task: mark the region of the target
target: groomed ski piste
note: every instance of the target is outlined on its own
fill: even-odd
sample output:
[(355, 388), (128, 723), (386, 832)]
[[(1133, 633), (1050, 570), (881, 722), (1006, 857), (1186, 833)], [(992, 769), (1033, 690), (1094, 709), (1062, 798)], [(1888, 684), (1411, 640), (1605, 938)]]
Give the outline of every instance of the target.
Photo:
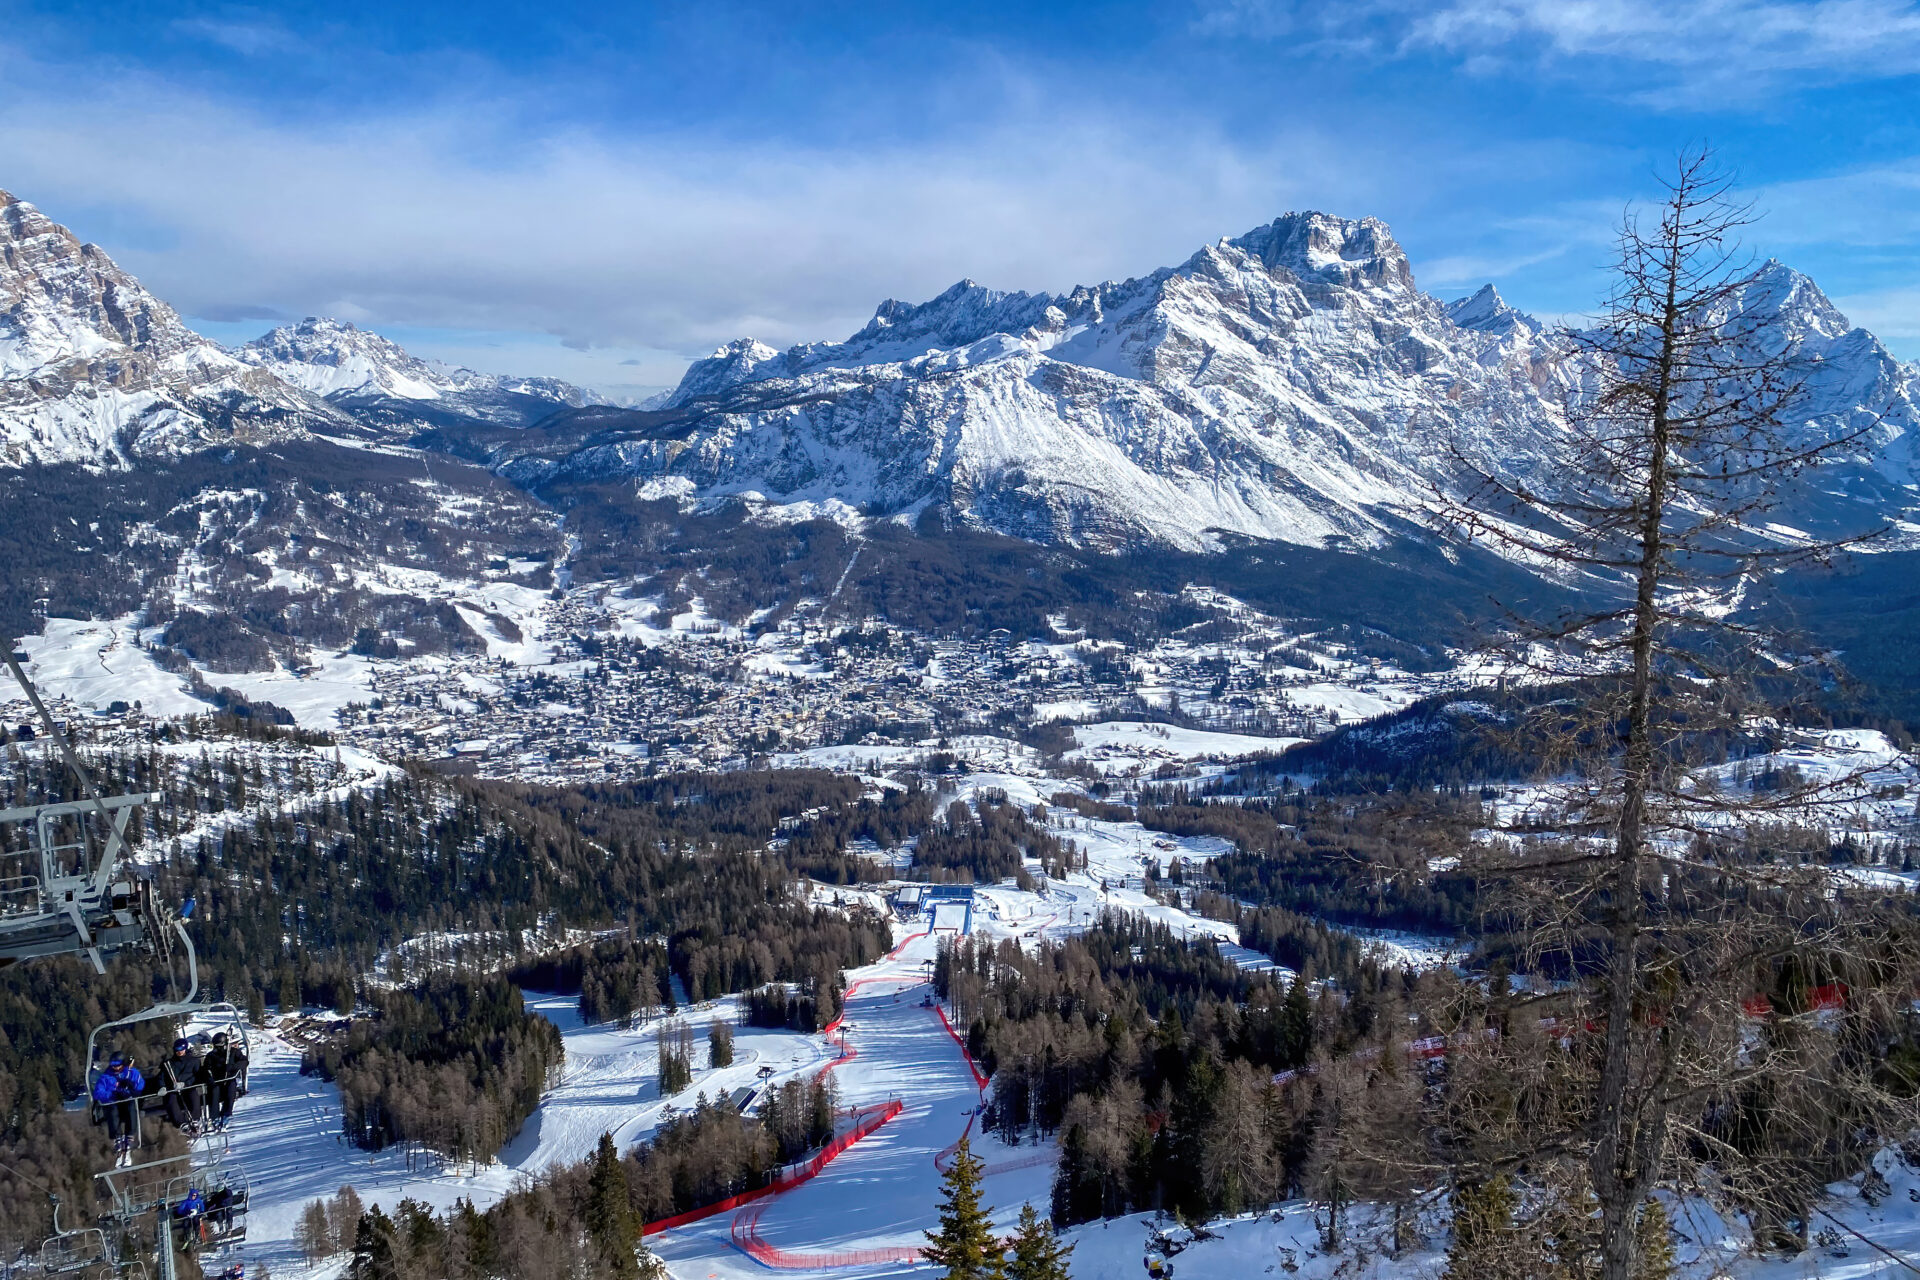
[(900, 1114), (849, 1147), (814, 1177), (785, 1192), (653, 1237), (649, 1243), (676, 1277), (724, 1278), (767, 1275), (769, 1271), (822, 1272), (853, 1277), (903, 1274), (920, 1267), (918, 1251), (933, 1220), (943, 1169), (961, 1135), (972, 1132), (975, 1151), (988, 1165), (983, 1189), (998, 1226), (1010, 1231), (1025, 1200), (1044, 1210), (1051, 1190), (1052, 1147), (1007, 1147), (974, 1127), (983, 1084), (939, 1007), (926, 1007), (926, 963), (965, 914), (960, 904), (943, 904), (881, 962), (848, 973), (848, 993), (838, 1034), (851, 1054), (832, 1070), (844, 1104), (860, 1108), (900, 1101)]

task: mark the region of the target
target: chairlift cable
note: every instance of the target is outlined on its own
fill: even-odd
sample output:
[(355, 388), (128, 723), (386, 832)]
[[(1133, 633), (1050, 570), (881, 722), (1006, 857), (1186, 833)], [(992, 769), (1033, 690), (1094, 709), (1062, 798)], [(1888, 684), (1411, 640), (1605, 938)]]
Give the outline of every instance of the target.
[(1825, 1209), (1816, 1206), (1814, 1211), (1855, 1237), (1916, 1275), (1920, 1275), (1920, 1267), (1906, 1257), (1866, 1235)]
[(93, 802), (97, 814), (111, 826), (112, 818), (90, 776), (80, 761), (67, 735), (61, 731), (21, 666), (18, 658), (9, 647), (5, 661), (8, 668), (25, 693), (31, 705), (60, 749), (66, 763), (78, 778), (85, 794)]
[(0, 1161), (0, 1168), (11, 1173), (45, 1193), (56, 1205), (60, 1202), (59, 1197), (50, 1187), (4, 1161)]

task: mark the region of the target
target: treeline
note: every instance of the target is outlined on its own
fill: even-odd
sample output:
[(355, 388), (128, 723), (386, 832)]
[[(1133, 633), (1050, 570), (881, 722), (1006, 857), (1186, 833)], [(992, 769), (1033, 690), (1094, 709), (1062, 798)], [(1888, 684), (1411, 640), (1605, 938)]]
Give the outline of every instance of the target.
[(784, 984), (771, 984), (751, 990), (742, 997), (742, 1011), (747, 1025), (812, 1033), (828, 1026), (840, 1011), (840, 984), (837, 979), (822, 991), (817, 982), (791, 987)]
[(408, 1197), (389, 1214), (378, 1204), (362, 1213), (354, 1225), (345, 1275), (351, 1280), (664, 1280), (665, 1271), (640, 1243), (641, 1221), (628, 1202), (625, 1173), (610, 1136), (603, 1135), (595, 1158), (550, 1172), (530, 1186), (514, 1191), (482, 1213), (465, 1199), (443, 1215)]
[(482, 1212), (465, 1200), (443, 1215), (407, 1198), (390, 1215), (377, 1205), (359, 1215), (349, 1247), (332, 1224), (343, 1196), (308, 1207), (326, 1243), (309, 1255), (323, 1258), (327, 1249), (351, 1248), (346, 1274), (352, 1280), (649, 1280), (666, 1274), (640, 1241), (642, 1224), (766, 1185), (782, 1164), (801, 1157), (832, 1138), (837, 1104), (830, 1086), (790, 1081), (771, 1095), (761, 1118), (743, 1117), (728, 1106), (702, 1099), (692, 1111), (660, 1126), (653, 1139), (622, 1159), (611, 1136), (603, 1134), (593, 1158), (552, 1170)]
[(1474, 922), (1476, 902), (1472, 878), (1431, 868), (1456, 862), (1469, 845), (1471, 832), (1484, 822), (1479, 799), (1432, 792), (1367, 796), (1325, 796), (1294, 791), (1237, 804), (1193, 804), (1179, 794), (1148, 791), (1137, 808), (1138, 819), (1149, 828), (1181, 836), (1215, 836), (1232, 842), (1233, 850), (1190, 872), (1190, 878), (1209, 885), (1233, 899), (1339, 923), (1454, 935)]
[(914, 871), (931, 879), (992, 883), (1022, 874), (1024, 859), (1039, 859), (1050, 874), (1063, 875), (1073, 854), (1065, 844), (999, 791), (985, 790), (977, 794), (972, 808), (957, 800), (947, 805), (943, 822), (929, 826), (914, 848)]
[(583, 1022), (627, 1024), (673, 1003), (668, 977), (670, 967), (668, 947), (653, 939), (620, 938), (602, 941), (543, 956), (516, 966), (510, 975), (517, 984), (537, 990), (579, 996), (579, 1012)]
[(372, 992), (373, 1018), (356, 1018), (342, 1041), (307, 1051), (301, 1069), (337, 1083), (342, 1096), (342, 1131), (358, 1146), (374, 1151), (408, 1140), (455, 1159), (488, 1158), (521, 1129), (565, 1057), (560, 1035), (549, 1021), (526, 1012), (519, 991), (502, 977), (487, 980), (437, 979), (417, 991)]
[(837, 1102), (829, 1084), (794, 1080), (772, 1090), (760, 1116), (744, 1116), (727, 1104), (701, 1096), (693, 1110), (660, 1126), (651, 1139), (635, 1148), (624, 1161), (629, 1203), (643, 1222), (698, 1208), (767, 1185), (779, 1168), (832, 1140)]
[(1144, 1209), (1169, 1209), (1198, 1218), (1256, 1207), (1305, 1184), (1316, 1157), (1316, 1132), (1310, 1113), (1294, 1114), (1269, 1087), (1272, 1075), (1351, 1055), (1377, 1038), (1413, 1034), (1408, 1010), (1428, 1007), (1431, 977), (1388, 971), (1365, 959), (1340, 987), (1297, 979), (1287, 985), (1237, 969), (1208, 942), (1186, 942), (1161, 926), (1110, 913), (1082, 936), (1028, 951), (1013, 943), (982, 946), (967, 938), (942, 950), (934, 980), (966, 1025), (968, 1044), (993, 1080), (985, 1127), (1011, 1142), (1029, 1134), (1056, 1137), (1062, 1151), (1051, 1211), (1060, 1224)]

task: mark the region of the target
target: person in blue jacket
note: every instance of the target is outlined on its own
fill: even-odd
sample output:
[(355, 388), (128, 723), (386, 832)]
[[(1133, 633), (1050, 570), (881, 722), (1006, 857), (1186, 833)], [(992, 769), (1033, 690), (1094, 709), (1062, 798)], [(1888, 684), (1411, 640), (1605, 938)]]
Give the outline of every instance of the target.
[(114, 1052), (109, 1059), (107, 1067), (95, 1080), (92, 1091), (93, 1101), (99, 1105), (115, 1147), (117, 1168), (131, 1166), (133, 1144), (138, 1122), (138, 1101), (145, 1088), (144, 1076), (124, 1053)]
[(173, 1209), (173, 1221), (179, 1233), (179, 1245), (184, 1249), (189, 1249), (201, 1242), (201, 1227), (206, 1211), (206, 1202), (202, 1190), (196, 1187), (190, 1187), (186, 1195)]

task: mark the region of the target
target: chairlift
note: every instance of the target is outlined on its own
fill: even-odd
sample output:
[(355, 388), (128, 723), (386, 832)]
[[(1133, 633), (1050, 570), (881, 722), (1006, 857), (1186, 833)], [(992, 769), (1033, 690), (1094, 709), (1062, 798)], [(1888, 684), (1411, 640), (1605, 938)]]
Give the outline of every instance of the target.
[[(80, 955), (104, 975), (106, 953), (138, 947), (158, 956), (168, 984), (185, 994), (96, 1027), (88, 1037), (86, 1093), (71, 1106), (87, 1109), (108, 1043), (118, 1031), (166, 1019), (203, 1040), (224, 1029), (243, 1056), (234, 1094), (243, 1096), (250, 1045), (244, 1018), (231, 1002), (198, 1002), (197, 957), (184, 923), (192, 914), (191, 900), (176, 914), (156, 899), (151, 878), (135, 872), (127, 855), (127, 829), (135, 808), (164, 800), (159, 792), (103, 797), (22, 669), (22, 655), (8, 652), (4, 661), (80, 785), (84, 799), (0, 810), (0, 825), (21, 824), (28, 828), (21, 848), (0, 852), (0, 967), (47, 956)], [(62, 1230), (55, 1200), (52, 1234), (42, 1243), (36, 1269), (45, 1274), (93, 1280), (146, 1280), (148, 1273), (142, 1248), (131, 1245), (137, 1231), (150, 1229), (163, 1280), (176, 1277), (171, 1209), (197, 1187), (209, 1198), (209, 1209), (193, 1224), (200, 1241), (222, 1246), (243, 1240), (251, 1191), (244, 1171), (218, 1155), (196, 1168), (190, 1155), (97, 1173), (110, 1202), (101, 1227)], [(141, 1107), (165, 1095), (150, 1095), (134, 1107), (136, 1143)], [(176, 973), (176, 941), (184, 966), (184, 984)]]
[(20, 666), (20, 655), (8, 654), (6, 663), (81, 785), (86, 799), (0, 810), (0, 824), (28, 824), (26, 848), (0, 853), (0, 967), (41, 956), (84, 954), (98, 973), (105, 973), (103, 953), (129, 946), (165, 947), (171, 944), (165, 925), (170, 918), (153, 897), (151, 882), (122, 866), (127, 825), (135, 806), (160, 802), (159, 793), (101, 797), (67, 739)]
[(220, 1157), (196, 1164), (193, 1155), (181, 1155), (98, 1173), (94, 1177), (102, 1186), (113, 1217), (127, 1223), (153, 1213), (170, 1214), (197, 1187), (208, 1202), (207, 1217), (219, 1216), (218, 1230), (201, 1238), (222, 1243), (244, 1239), (251, 1189), (245, 1168)]
[(101, 1227), (62, 1228), (60, 1222), (61, 1202), (57, 1196), (52, 1196), (52, 1234), (44, 1241), (32, 1264), (36, 1270), (50, 1276), (79, 1276), (86, 1280), (117, 1275), (120, 1267), (120, 1252)]
[(175, 1038), (185, 1038), (201, 1053), (210, 1047), (214, 1036), (223, 1033), (243, 1057), (236, 1083), (236, 1097), (245, 1097), (253, 1045), (246, 1018), (231, 1001), (197, 1001), (197, 958), (183, 930), (180, 936), (188, 959), (190, 986), (186, 1000), (156, 1004), (133, 1014), (100, 1024), (90, 1032), (87, 1059), (87, 1078), (89, 1089), (113, 1051), (114, 1033), (145, 1023), (162, 1020), (177, 1021)]

